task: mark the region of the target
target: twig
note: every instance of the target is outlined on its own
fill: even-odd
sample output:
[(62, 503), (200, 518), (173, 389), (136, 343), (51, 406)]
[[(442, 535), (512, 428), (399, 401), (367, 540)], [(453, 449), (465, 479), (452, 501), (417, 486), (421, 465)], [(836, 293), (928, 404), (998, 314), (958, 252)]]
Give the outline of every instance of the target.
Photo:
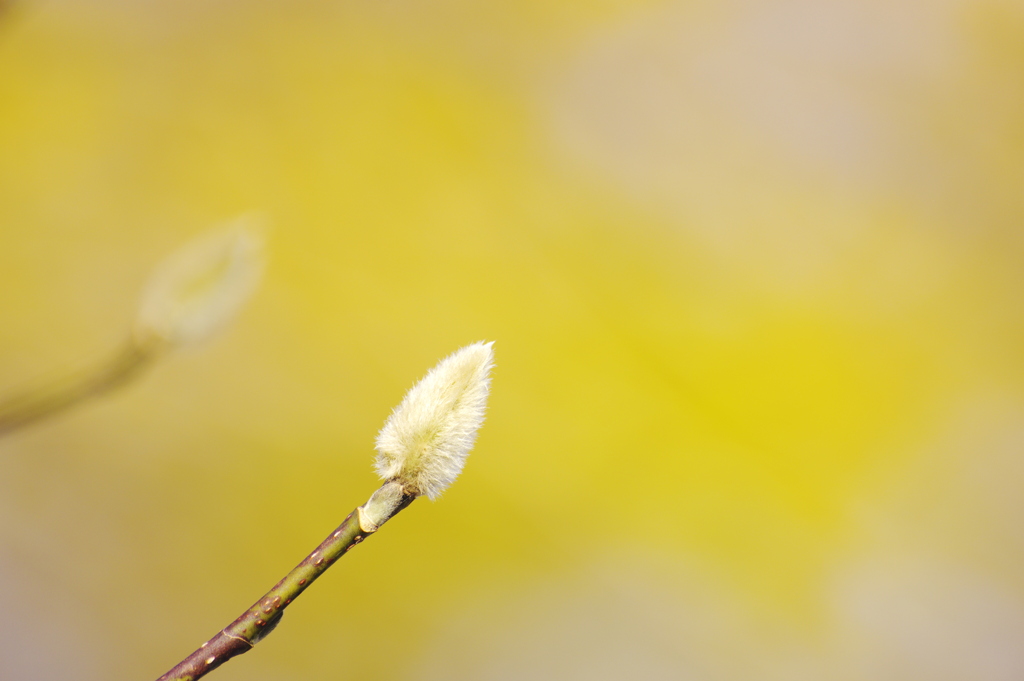
[[(276, 627), (286, 607), (344, 554), (374, 532), (376, 528), (364, 528), (360, 522), (360, 508), (346, 518), (339, 527), (311, 553), (269, 591), (235, 620), (161, 677), (157, 681), (192, 681), (217, 668), (231, 658), (249, 651)], [(392, 517), (411, 503), (416, 496), (403, 494), (397, 506), (388, 518)]]
[(411, 389), (386, 422), (377, 439), (376, 469), (385, 482), (366, 502), (347, 517), (341, 525), (294, 569), (233, 622), (161, 677), (157, 681), (194, 681), (233, 657), (249, 651), (278, 624), (285, 608), (344, 553), (363, 540), (419, 496), (437, 497), (460, 473), (483, 419), (493, 360), (492, 343), (474, 343), (445, 358)]

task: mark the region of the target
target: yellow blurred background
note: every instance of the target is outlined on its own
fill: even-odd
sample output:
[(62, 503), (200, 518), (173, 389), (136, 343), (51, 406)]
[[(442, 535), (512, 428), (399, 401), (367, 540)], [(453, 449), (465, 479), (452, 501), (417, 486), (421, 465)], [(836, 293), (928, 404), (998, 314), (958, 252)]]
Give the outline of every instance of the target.
[(377, 487), (371, 468), (373, 436), (404, 391), (441, 357), (474, 340), (494, 340), (497, 363), (488, 418), (463, 475), (438, 503), (418, 502), (293, 604), (273, 637), (210, 676), (221, 681), (311, 679), (494, 681), (533, 679), (1000, 681), (1024, 678), (1024, 74), (1024, 6), (1018, 1), (519, 2), (18, 1), (0, 11), (0, 393), (100, 362), (124, 340), (149, 269), (180, 244), (238, 213), (259, 210), (271, 221), (266, 279), (235, 324), (203, 346), (171, 356), (126, 388), (0, 440), (0, 679), (154, 679), (252, 603)]

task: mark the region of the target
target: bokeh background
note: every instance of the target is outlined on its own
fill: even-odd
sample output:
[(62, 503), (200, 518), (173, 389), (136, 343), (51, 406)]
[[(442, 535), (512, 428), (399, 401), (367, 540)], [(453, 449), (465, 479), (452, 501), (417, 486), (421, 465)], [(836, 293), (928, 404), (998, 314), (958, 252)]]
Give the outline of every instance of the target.
[(851, 0), (519, 2), (26, 0), (0, 3), (0, 381), (5, 393), (100, 362), (123, 342), (149, 269), (180, 244), (238, 213), (259, 210), (272, 222), (266, 279), (234, 325), (204, 345), (169, 357), (125, 389), (0, 440), (0, 679), (154, 679), (252, 603), (373, 491), (372, 438), (404, 391), (442, 356), (473, 340), (495, 340), (497, 363), (488, 418), (463, 476), (438, 503), (419, 502), (336, 566), (289, 610), (275, 635), (211, 676), (220, 680), (504, 681), (532, 679), (1000, 681), (1024, 677), (1024, 5), (1004, 0)]

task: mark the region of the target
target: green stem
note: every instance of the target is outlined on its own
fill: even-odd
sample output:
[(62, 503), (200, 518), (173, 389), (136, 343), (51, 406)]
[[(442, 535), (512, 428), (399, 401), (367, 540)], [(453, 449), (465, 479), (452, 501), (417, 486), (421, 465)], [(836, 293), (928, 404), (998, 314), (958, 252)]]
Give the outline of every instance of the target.
[(160, 355), (163, 346), (157, 341), (140, 341), (133, 339), (109, 360), (94, 369), (69, 376), (47, 385), (39, 386), (0, 401), (0, 436), (44, 418), (57, 414), (79, 403), (125, 384)]
[(158, 679), (158, 681), (193, 681), (218, 667), (231, 658), (249, 651), (277, 625), (286, 607), (340, 557), (371, 534), (388, 518), (392, 517), (412, 502), (415, 497), (406, 495), (386, 518), (369, 530), (361, 528), (359, 509), (349, 515), (333, 533), (269, 591), (229, 625)]

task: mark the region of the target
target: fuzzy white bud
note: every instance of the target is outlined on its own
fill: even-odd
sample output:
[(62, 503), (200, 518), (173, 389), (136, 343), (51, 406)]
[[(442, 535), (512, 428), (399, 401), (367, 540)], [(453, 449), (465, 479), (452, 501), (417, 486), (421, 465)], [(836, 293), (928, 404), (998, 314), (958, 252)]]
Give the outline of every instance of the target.
[(377, 437), (375, 469), (383, 480), (399, 482), (407, 494), (427, 496), (433, 500), (451, 484), (461, 471), (483, 421), (493, 361), (493, 343), (478, 342), (462, 348), (443, 360), (409, 391), (399, 406), (394, 410)]
[(231, 321), (257, 287), (264, 269), (263, 241), (259, 221), (252, 216), (244, 216), (225, 227), (210, 231), (187, 243), (169, 256), (155, 268), (144, 290), (135, 324), (135, 337), (141, 341), (154, 338), (175, 346), (191, 345), (203, 341)]

